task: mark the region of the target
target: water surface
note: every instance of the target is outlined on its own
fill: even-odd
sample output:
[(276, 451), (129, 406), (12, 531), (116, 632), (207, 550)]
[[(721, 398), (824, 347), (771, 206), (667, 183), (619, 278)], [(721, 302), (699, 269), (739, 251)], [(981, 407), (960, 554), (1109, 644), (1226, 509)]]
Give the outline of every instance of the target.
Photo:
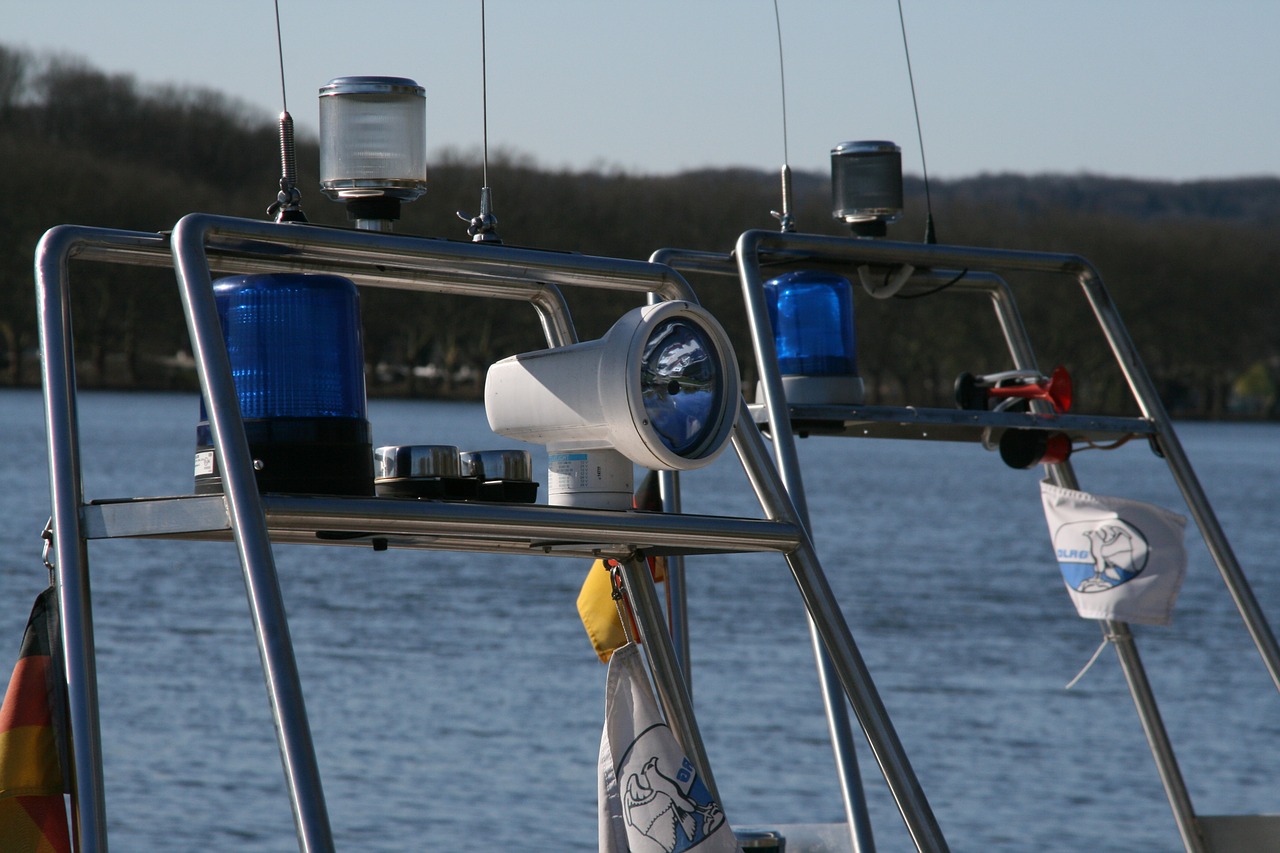
[[(1063, 689), (1101, 641), (1098, 625), (1075, 617), (1052, 558), (1034, 471), (1013, 471), (975, 445), (813, 438), (800, 443), (815, 534), (827, 573), (953, 851), (1167, 851), (1181, 847), (1122, 675), (1109, 651), (1073, 690)], [(365, 851), (539, 849), (592, 851), (595, 844), (595, 774), (605, 671), (592, 654), (573, 605), (587, 566), (582, 560), (289, 546), (276, 549), (338, 849)], [(90, 546), (112, 849), (293, 851), (296, 845), (237, 561), (226, 544), (112, 541)], [(752, 556), (689, 559), (695, 700), (728, 817), (735, 823), (834, 821), (842, 814), (796, 586), (779, 558)], [(1190, 571), (1170, 627), (1134, 628), (1196, 807), (1203, 813), (1276, 812), (1280, 702), (1192, 525)], [(197, 402), (189, 395), (88, 393), (81, 398), (87, 495), (96, 498), (190, 492)], [(1183, 424), (1178, 432), (1269, 617), (1280, 618), (1280, 580), (1271, 568), (1280, 535), (1274, 520), (1280, 426)], [(39, 392), (0, 390), (0, 639), (15, 655), (30, 602), (44, 584), (38, 535), (49, 512)], [(488, 433), (481, 406), (374, 400), (370, 408), (377, 443), (456, 443), (469, 450), (513, 444)], [(1138, 445), (1074, 457), (1084, 487), (1186, 510), (1162, 462)], [(728, 455), (709, 469), (684, 476), (688, 511), (758, 515), (739, 465)], [(859, 752), (880, 851), (913, 850), (866, 748)]]

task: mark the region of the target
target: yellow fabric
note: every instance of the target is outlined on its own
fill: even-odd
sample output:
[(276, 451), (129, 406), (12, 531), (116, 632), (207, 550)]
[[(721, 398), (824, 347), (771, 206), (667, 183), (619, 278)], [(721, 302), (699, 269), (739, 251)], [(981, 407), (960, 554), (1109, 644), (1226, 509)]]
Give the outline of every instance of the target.
[(0, 733), (0, 798), (18, 796), (41, 795), (61, 795), (64, 787), (52, 729), (45, 725), (22, 726)]
[(647, 562), (650, 568), (651, 575), (655, 583), (664, 583), (667, 579), (667, 558), (663, 556), (654, 557), (648, 558)]
[(585, 579), (577, 600), (578, 610), (587, 633), (598, 656), (602, 662), (607, 662), (615, 650), (626, 644), (627, 640), (618, 611), (617, 605), (612, 596), (613, 585), (611, 575), (603, 560), (596, 560)]

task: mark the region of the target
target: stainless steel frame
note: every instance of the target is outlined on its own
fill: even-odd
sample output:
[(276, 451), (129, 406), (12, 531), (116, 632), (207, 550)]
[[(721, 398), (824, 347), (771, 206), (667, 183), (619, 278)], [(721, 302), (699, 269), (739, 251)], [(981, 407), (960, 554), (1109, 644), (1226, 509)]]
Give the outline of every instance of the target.
[[(73, 811), (77, 850), (107, 850), (88, 551), (90, 539), (135, 536), (231, 539), (238, 548), (301, 850), (331, 851), (333, 842), (270, 545), (274, 542), (309, 542), (520, 553), (618, 557), (649, 648), (649, 661), (668, 720), (713, 790), (714, 784), (689, 697), (683, 589), (674, 583), (666, 624), (640, 555), (764, 551), (784, 554), (808, 610), (855, 850), (873, 849), (844, 703), (850, 702), (916, 846), (921, 851), (944, 851), (947, 846), (827, 582), (809, 533), (802, 481), (791, 428), (792, 418), (832, 424), (835, 435), (880, 434), (947, 439), (1018, 426), (1093, 435), (1134, 434), (1149, 436), (1164, 456), (1271, 677), (1280, 688), (1280, 651), (1097, 272), (1078, 256), (920, 245), (759, 231), (742, 234), (733, 255), (663, 250), (648, 263), (193, 214), (179, 222), (171, 236), (67, 226), (49, 230), (37, 248), (36, 269), (57, 578), (63, 621), (74, 753)], [(762, 521), (682, 514), (675, 475), (662, 477), (668, 514), (657, 516), (558, 509), (259, 495), (212, 298), (212, 272), (323, 271), (346, 275), (362, 285), (527, 301), (537, 311), (550, 346), (577, 340), (559, 286), (584, 286), (693, 301), (693, 293), (678, 269), (739, 277), (765, 397), (760, 417), (772, 430), (776, 467), (744, 400), (732, 441), (766, 516)], [(1016, 368), (1035, 368), (1035, 356), (1002, 272), (1025, 271), (1064, 275), (1081, 286), (1143, 415), (1124, 418), (789, 406), (783, 397), (762, 293), (763, 271), (818, 265), (846, 269), (860, 265), (916, 267), (908, 288), (951, 279), (945, 270), (968, 271), (954, 288), (989, 294)], [(174, 263), (227, 494), (221, 496), (83, 503), (68, 267), (72, 259), (160, 267)], [(1103, 631), (1115, 646), (1187, 850), (1207, 849), (1131, 634), (1124, 623), (1108, 622)], [(1075, 473), (1064, 463), (1049, 471), (1056, 483), (1072, 486)]]
[[(792, 428), (793, 418), (814, 431), (838, 435), (877, 435), (951, 440), (976, 436), (978, 429), (998, 432), (1011, 427), (1060, 430), (1078, 436), (1144, 435), (1153, 440), (1170, 469), (1274, 684), (1280, 689), (1280, 649), (1179, 442), (1171, 422), (1097, 271), (1085, 259), (1074, 255), (993, 250), (749, 230), (740, 237), (732, 256), (668, 249), (654, 253), (651, 259), (682, 271), (739, 276), (764, 400), (760, 419), (769, 425), (778, 467), (807, 530), (803, 488)], [(786, 402), (777, 365), (775, 346), (764, 302), (764, 268), (775, 274), (798, 268), (832, 268), (846, 273), (863, 265), (894, 269), (915, 268), (907, 286), (932, 287), (948, 282), (955, 289), (989, 294), (1015, 369), (1036, 368), (1034, 351), (1002, 272), (1052, 273), (1073, 279), (1083, 291), (1142, 414), (1142, 419), (1055, 415), (1040, 403), (1032, 415), (859, 407), (790, 406)], [(1194, 853), (1208, 850), (1130, 629), (1122, 622), (1106, 621), (1102, 632), (1115, 648), (1186, 850)], [(820, 649), (818, 661), (855, 850), (861, 833), (871, 834), (856, 800), (857, 790), (839, 715), (831, 713), (833, 687)], [(1070, 462), (1049, 466), (1049, 476), (1058, 485), (1077, 488)]]
[[(338, 534), (335, 543), (366, 536), (389, 546), (550, 553), (614, 554), (632, 566), (628, 583), (648, 635), (661, 634), (657, 600), (636, 575), (631, 559), (644, 547), (673, 552), (764, 550), (784, 553), (839, 682), (857, 713), (918, 849), (945, 851), (944, 840), (824, 576), (817, 555), (743, 400), (732, 440), (764, 511), (765, 521), (684, 516), (638, 521), (633, 515), (532, 507), (512, 512), (498, 509), (411, 511), (384, 499), (293, 500), (259, 495), (212, 295), (212, 272), (321, 271), (345, 274), (359, 284), (530, 301), (539, 313), (550, 345), (570, 344), (576, 337), (557, 287), (568, 284), (694, 300), (692, 290), (674, 269), (657, 264), (274, 223), (193, 214), (179, 221), (169, 241), (157, 235), (65, 226), (47, 232), (37, 250), (36, 266), (56, 559), (65, 634), (74, 750), (74, 809), (79, 851), (107, 850), (87, 546), (90, 537), (123, 535), (225, 537), (230, 533), (239, 554), (301, 850), (332, 851), (332, 837), (270, 543), (321, 531)], [(69, 297), (71, 258), (154, 266), (174, 263), (226, 494), (216, 499), (189, 497), (85, 506), (81, 479)], [(651, 643), (649, 661), (666, 710), (684, 746), (708, 781), (711, 777), (674, 651), (664, 640)]]

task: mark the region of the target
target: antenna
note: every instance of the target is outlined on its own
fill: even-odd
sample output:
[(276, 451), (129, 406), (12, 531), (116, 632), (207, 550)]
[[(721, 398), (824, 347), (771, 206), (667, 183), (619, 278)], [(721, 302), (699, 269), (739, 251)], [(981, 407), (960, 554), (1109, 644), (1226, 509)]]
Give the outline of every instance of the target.
[(927, 216), (926, 221), (925, 242), (929, 244), (936, 244), (937, 241), (932, 210), (930, 187), (918, 105), (907, 40), (907, 36), (903, 11), (902, 0), (897, 0), (898, 10), (909, 79), (918, 138), (921, 154), (923, 176), (926, 199)]
[(282, 111), (279, 118), (279, 131), (281, 162), (281, 174), (277, 199), (266, 211), (273, 216), (276, 222), (307, 222), (306, 217), (301, 208), (301, 194), (297, 187), (296, 151), (293, 120), (287, 109), (287, 100), (279, 7), (279, 0), (274, 0), (282, 100)]
[(474, 242), (487, 242), (502, 243), (497, 233), (497, 219), (492, 210), (491, 190), (488, 184), (488, 140), (487, 117), (487, 40), (485, 26), (485, 2), (481, 0), (482, 84), (483, 157), (482, 164), (482, 181), (480, 211), (475, 217), (469, 217), (460, 211), (456, 215), (468, 224), (467, 232)]
[(780, 223), (780, 231), (785, 232), (792, 232), (796, 229), (791, 211), (792, 201), (792, 187), (787, 134), (785, 67), (783, 59), (783, 45), (778, 0), (774, 0), (775, 21), (778, 43), (779, 69), (780, 74), (782, 129), (784, 154), (784, 163), (781, 169), (782, 210), (770, 212)]

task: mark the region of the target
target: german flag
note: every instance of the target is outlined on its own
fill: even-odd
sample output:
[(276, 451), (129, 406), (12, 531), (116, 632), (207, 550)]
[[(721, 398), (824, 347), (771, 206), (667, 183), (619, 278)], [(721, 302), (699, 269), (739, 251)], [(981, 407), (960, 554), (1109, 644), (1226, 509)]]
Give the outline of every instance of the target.
[(0, 850), (9, 853), (71, 853), (64, 797), (67, 775), (64, 769), (66, 718), (66, 687), (62, 677), (60, 633), (55, 589), (51, 586), (37, 598), (25, 631), (21, 651), (0, 710)]

